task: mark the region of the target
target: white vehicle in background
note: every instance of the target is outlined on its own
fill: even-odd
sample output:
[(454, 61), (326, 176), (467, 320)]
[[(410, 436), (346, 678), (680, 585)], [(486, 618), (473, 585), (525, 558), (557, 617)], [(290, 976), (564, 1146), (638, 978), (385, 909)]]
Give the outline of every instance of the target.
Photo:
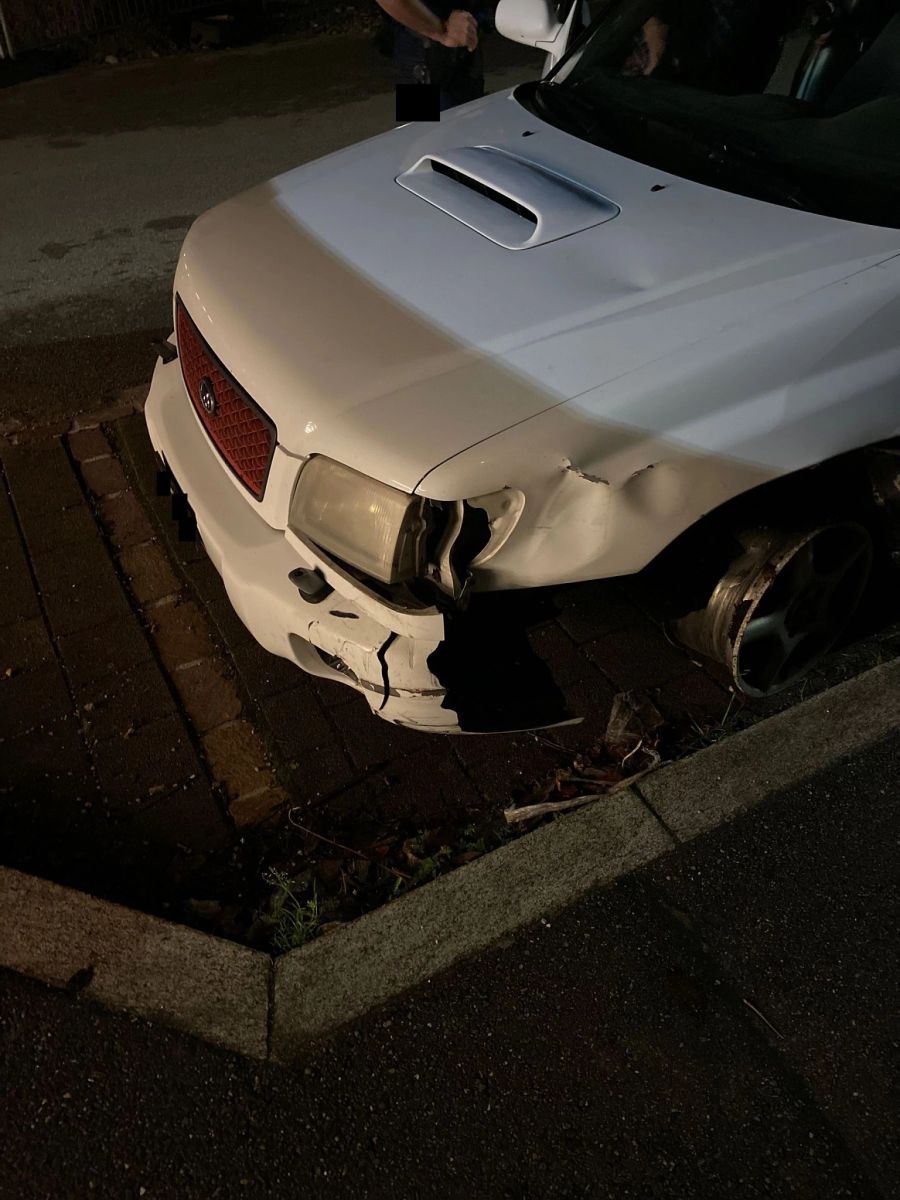
[(741, 691), (762, 696), (795, 682), (840, 636), (865, 586), (873, 554), (868, 512), (897, 500), (900, 431), (900, 16), (851, 36), (852, 54), (812, 41), (788, 94), (722, 94), (674, 79), (625, 71), (654, 6), (635, 0), (607, 3), (602, 19), (582, 30), (585, 8), (559, 16), (546, 0), (500, 0), (497, 29), (549, 52), (545, 78), (453, 109), (437, 124), (409, 124), (287, 173), (204, 214), (187, 234), (174, 283), (174, 337), (155, 373), (145, 415), (164, 481), (185, 498), (239, 617), (263, 646), (308, 671), (356, 687), (382, 718), (426, 731), (474, 732), (543, 726), (568, 718), (550, 678), (503, 644), (504, 607), (514, 591), (638, 573), (664, 553), (676, 563), (670, 600), (674, 636), (724, 665)]

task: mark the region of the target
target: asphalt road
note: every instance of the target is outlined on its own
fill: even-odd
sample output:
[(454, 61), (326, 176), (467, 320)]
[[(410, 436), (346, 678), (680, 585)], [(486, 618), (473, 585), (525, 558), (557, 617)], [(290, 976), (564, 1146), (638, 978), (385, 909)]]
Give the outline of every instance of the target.
[(261, 1068), (220, 1051), (7, 974), (0, 977), (2, 1072), (0, 1196), (23, 1200), (67, 1196), (175, 1198), (326, 1196), (681, 1198), (886, 1198), (900, 1194), (900, 1137), (896, 1117), (900, 1071), (897, 961), (900, 734), (887, 743), (536, 926), (340, 1034), (295, 1072)]
[[(182, 238), (194, 217), (224, 199), (291, 168), (395, 126), (392, 64), (377, 54), (370, 40), (341, 36), (213, 54), (187, 54), (114, 68), (90, 67), (0, 90), (0, 209), (8, 218), (0, 224), (0, 432), (103, 407), (124, 389), (149, 379), (155, 356), (148, 343), (169, 330), (171, 282)], [(487, 89), (496, 90), (535, 76), (543, 56), (490, 34), (486, 43)]]

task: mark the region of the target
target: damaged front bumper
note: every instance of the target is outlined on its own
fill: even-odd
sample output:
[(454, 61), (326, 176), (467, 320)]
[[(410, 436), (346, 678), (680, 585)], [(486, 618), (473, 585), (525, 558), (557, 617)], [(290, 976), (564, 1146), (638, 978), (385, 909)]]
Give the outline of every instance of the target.
[[(144, 412), (152, 445), (189, 506), (205, 549), (221, 577), (235, 611), (254, 638), (269, 651), (294, 662), (306, 672), (350, 686), (364, 696), (374, 712), (385, 720), (424, 731), (449, 733), (509, 731), (552, 726), (572, 720), (546, 666), (528, 648), (523, 629), (517, 634), (491, 603), (486, 611), (447, 616), (436, 609), (405, 610), (371, 594), (336, 564), (285, 528), (274, 527), (249, 503), (211, 445), (185, 395), (178, 362), (158, 362)], [(274, 492), (284, 493), (266, 500), (268, 515), (286, 512), (296, 468), (284, 454), (269, 473)], [(320, 598), (306, 599), (316, 590), (299, 586), (309, 572), (333, 589)]]

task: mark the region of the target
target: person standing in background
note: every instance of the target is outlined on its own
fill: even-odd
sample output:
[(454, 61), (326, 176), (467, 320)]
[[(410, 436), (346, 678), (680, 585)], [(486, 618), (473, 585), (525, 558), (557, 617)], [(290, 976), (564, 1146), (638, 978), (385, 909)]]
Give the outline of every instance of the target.
[(376, 0), (391, 21), (393, 32), (393, 58), (398, 70), (398, 82), (404, 84), (431, 83), (439, 86), (441, 112), (484, 95), (483, 58), (478, 36), (478, 19), (465, 5), (478, 3), (484, 0), (429, 0), (428, 6), (420, 0)]

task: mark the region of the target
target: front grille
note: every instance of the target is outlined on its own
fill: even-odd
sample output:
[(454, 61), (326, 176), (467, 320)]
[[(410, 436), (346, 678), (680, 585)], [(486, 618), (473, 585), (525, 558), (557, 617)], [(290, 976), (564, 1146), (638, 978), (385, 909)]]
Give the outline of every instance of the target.
[(250, 493), (258, 500), (262, 499), (277, 439), (276, 427), (269, 418), (230, 375), (210, 349), (187, 312), (180, 298), (176, 297), (176, 331), (179, 355), (185, 385), (196, 412), (210, 439), (228, 466)]

